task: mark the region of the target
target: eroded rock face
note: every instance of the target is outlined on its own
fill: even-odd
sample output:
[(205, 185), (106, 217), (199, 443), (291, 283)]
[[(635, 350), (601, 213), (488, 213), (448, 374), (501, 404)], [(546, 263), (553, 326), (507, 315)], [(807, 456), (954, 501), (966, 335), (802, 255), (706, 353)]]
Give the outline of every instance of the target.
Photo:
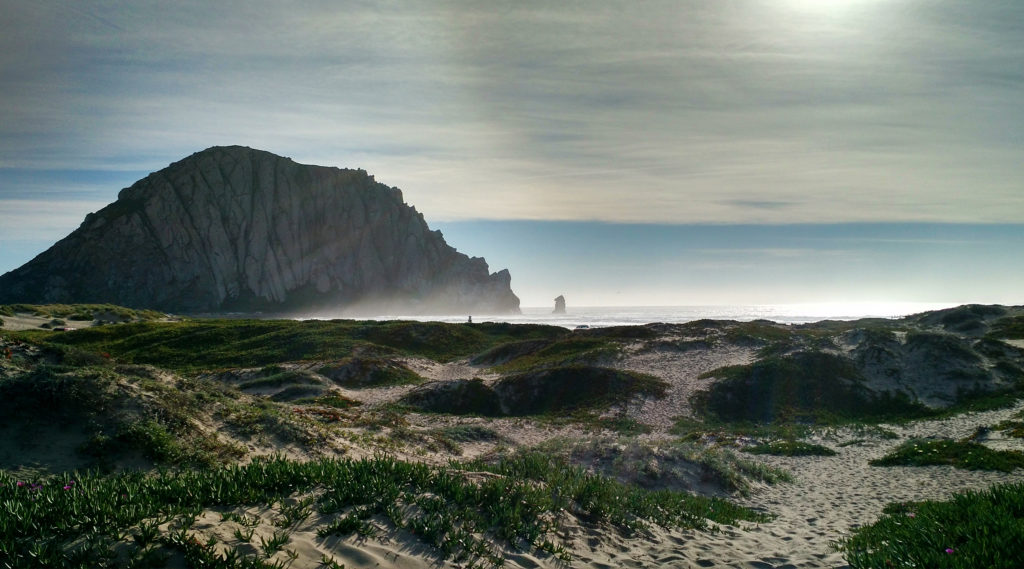
[(421, 214), (404, 203), (400, 190), (380, 184), (364, 171), (297, 164), (290, 159), (243, 147), (214, 147), (187, 157), (121, 191), (117, 201), (87, 217), (77, 230), (25, 265), (0, 277), (0, 302), (58, 303), (69, 302), (105, 302), (177, 312), (329, 310), (370, 313), (518, 313), (519, 299), (512, 293), (507, 269), (491, 274), (483, 258), (470, 258), (447, 245), (439, 231), (430, 231)]

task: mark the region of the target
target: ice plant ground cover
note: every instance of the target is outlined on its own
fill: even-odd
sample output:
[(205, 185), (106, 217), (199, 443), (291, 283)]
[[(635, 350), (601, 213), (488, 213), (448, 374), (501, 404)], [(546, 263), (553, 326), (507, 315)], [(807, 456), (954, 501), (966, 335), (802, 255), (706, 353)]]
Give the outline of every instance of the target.
[(993, 450), (978, 443), (967, 441), (939, 440), (918, 440), (907, 441), (882, 458), (871, 461), (872, 466), (916, 466), (947, 465), (970, 470), (995, 470), (1007, 472), (1024, 467), (1024, 454), (1016, 451), (1003, 451)]
[[(592, 521), (610, 524), (628, 536), (650, 524), (707, 530), (709, 521), (726, 524), (767, 520), (765, 516), (723, 500), (669, 491), (648, 491), (624, 485), (539, 454), (526, 454), (492, 464), (477, 462), (442, 468), (380, 456), (365, 460), (333, 459), (305, 462), (274, 458), (215, 468), (146, 473), (131, 471), (110, 475), (90, 473), (61, 475), (48, 480), (27, 482), (0, 471), (0, 556), (5, 568), (50, 567), (161, 567), (174, 551), (182, 554), (191, 566), (226, 567), (283, 567), (292, 553), (287, 548), (289, 528), (315, 515), (319, 535), (370, 535), (385, 529), (407, 531), (436, 550), (438, 557), (475, 567), (502, 566), (504, 552), (523, 548), (569, 560), (570, 555), (557, 541), (561, 515), (576, 515)], [(235, 544), (199, 540), (191, 529), (197, 517), (207, 509), (220, 512), (224, 520), (246, 518), (234, 510), (247, 506), (271, 506), (281, 504), (271, 537), (260, 537), (260, 556), (242, 554), (237, 546), (253, 539), (253, 532), (238, 528)], [(480, 482), (469, 481), (466, 469), (493, 473)]]
[(948, 501), (933, 501), (893, 504), (886, 508), (882, 517), (873, 524), (856, 530), (853, 535), (837, 544), (852, 567), (856, 569), (887, 567), (898, 568), (965, 569), (1016, 569), (1024, 566), (1024, 549), (1018, 546), (1024, 542), (1024, 482), (996, 486), (986, 491), (960, 493)]
[(822, 445), (802, 442), (800, 441), (774, 441), (745, 448), (743, 451), (754, 454), (768, 454), (782, 456), (832, 456), (837, 455), (835, 451)]

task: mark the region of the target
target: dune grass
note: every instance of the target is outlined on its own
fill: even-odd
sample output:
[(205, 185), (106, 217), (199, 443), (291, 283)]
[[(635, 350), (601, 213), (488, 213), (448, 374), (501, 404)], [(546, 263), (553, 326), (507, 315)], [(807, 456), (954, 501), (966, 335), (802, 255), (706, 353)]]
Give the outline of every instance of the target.
[(50, 318), (64, 318), (80, 321), (91, 321), (103, 315), (111, 315), (119, 319), (128, 321), (141, 320), (154, 320), (166, 318), (167, 315), (159, 311), (143, 309), (135, 309), (109, 304), (48, 304), (44, 305), (26, 304), (11, 304), (7, 305), (0, 305), (0, 315), (11, 316), (18, 314), (28, 314), (39, 317)]
[(876, 523), (854, 530), (852, 535), (836, 544), (853, 569), (885, 568), (985, 569), (1016, 569), (1024, 566), (1024, 548), (1012, 545), (1022, 543), (1024, 523), (1024, 482), (996, 486), (984, 491), (969, 491), (957, 494), (950, 500), (890, 504)]
[(834, 456), (838, 453), (832, 449), (821, 445), (798, 441), (786, 440), (782, 440), (752, 446), (743, 449), (745, 452), (753, 454), (763, 454), (779, 456)]
[(344, 387), (354, 389), (416, 384), (423, 383), (424, 379), (400, 362), (392, 361), (376, 358), (346, 358), (346, 359), (323, 366), (316, 371), (327, 377), (337, 384)]
[(339, 361), (356, 352), (371, 355), (411, 355), (446, 361), (478, 353), (500, 343), (517, 340), (559, 337), (568, 333), (564, 328), (538, 325), (477, 324), (473, 325), (398, 321), (378, 322), (368, 321), (215, 320), (211, 319), (173, 322), (135, 322), (77, 330), (73, 333), (34, 332), (12, 333), (21, 339), (71, 347), (95, 353), (107, 353), (121, 362), (149, 364), (179, 371), (189, 371), (245, 367), (257, 367), (292, 361)]
[[(727, 524), (765, 519), (762, 515), (723, 500), (665, 491), (649, 492), (588, 473), (545, 456), (534, 454), (503, 460), (495, 464), (473, 463), (440, 468), (378, 456), (372, 459), (299, 462), (278, 458), (258, 460), (247, 465), (150, 473), (124, 472), (119, 474), (69, 473), (41, 480), (19, 480), (0, 470), (0, 501), (6, 512), (0, 519), (0, 556), (9, 568), (52, 567), (163, 566), (174, 551), (183, 555), (190, 566), (221, 567), (287, 567), (289, 535), (296, 525), (313, 518), (319, 535), (373, 535), (385, 524), (408, 531), (433, 548), (439, 558), (468, 567), (502, 566), (505, 550), (533, 549), (569, 561), (570, 555), (557, 541), (563, 510), (592, 521), (609, 523), (630, 534), (650, 524), (705, 529), (709, 520)], [(242, 555), (237, 546), (252, 539), (252, 524), (239, 525), (236, 544), (206, 541), (192, 526), (204, 509), (222, 512), (226, 520), (237, 507), (281, 504), (273, 536), (262, 538), (257, 555)], [(466, 468), (496, 473), (481, 482), (470, 482), (459, 470)]]
[(626, 484), (649, 488), (691, 488), (697, 481), (727, 492), (748, 496), (756, 481), (771, 484), (792, 482), (793, 478), (788, 472), (756, 461), (746, 459), (729, 449), (713, 448), (682, 441), (660, 441), (646, 440), (633, 436), (605, 436), (582, 439), (556, 439), (548, 441), (532, 449), (517, 451), (510, 456), (521, 454), (537, 454), (566, 460), (574, 464), (582, 464), (593, 471), (613, 478)]
[(658, 378), (635, 372), (592, 366), (576, 365), (535, 370), (504, 377), (489, 386), (479, 378), (428, 383), (404, 396), (401, 402), (422, 411), (487, 417), (508, 416), (522, 416), (573, 417), (576, 412), (600, 410), (616, 405), (624, 405), (636, 397), (663, 397), (668, 385)]
[(902, 394), (875, 394), (864, 387), (864, 379), (851, 360), (825, 352), (801, 352), (784, 356), (772, 356), (748, 365), (732, 366), (711, 371), (702, 377), (721, 377), (709, 390), (696, 393), (691, 399), (693, 406), (702, 415), (717, 422), (736, 422), (775, 423), (795, 422), (821, 424), (835, 424), (851, 420), (888, 420), (894, 417), (909, 418), (928, 416), (930, 410)]
[(543, 345), (534, 345), (537, 349), (530, 351), (524, 350), (529, 344), (519, 343), (508, 346), (500, 346), (479, 356), (481, 360), (494, 359), (502, 352), (515, 352), (517, 347), (524, 352), (518, 354), (494, 368), (497, 372), (508, 373), (522, 372), (547, 368), (564, 367), (576, 365), (594, 365), (598, 363), (613, 361), (621, 355), (622, 344), (614, 338), (596, 337), (589, 337), (581, 335), (570, 335)]

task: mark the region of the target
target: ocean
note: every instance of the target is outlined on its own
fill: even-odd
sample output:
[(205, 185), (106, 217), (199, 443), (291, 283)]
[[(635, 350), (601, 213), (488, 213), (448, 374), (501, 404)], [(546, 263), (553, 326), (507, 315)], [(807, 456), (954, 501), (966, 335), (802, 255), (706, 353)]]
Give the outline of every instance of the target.
[(524, 307), (519, 315), (381, 316), (372, 319), (380, 320), (410, 320), (450, 322), (467, 322), (470, 316), (474, 322), (505, 322), (519, 324), (542, 324), (562, 326), (571, 329), (579, 326), (598, 327), (625, 325), (639, 325), (658, 322), (669, 323), (681, 323), (702, 319), (749, 321), (761, 319), (787, 324), (800, 324), (828, 320), (852, 320), (871, 317), (882, 318), (895, 318), (928, 311), (953, 307), (957, 304), (925, 303), (853, 303), (841, 304), (820, 304), (738, 305), (638, 307), (568, 307), (565, 314), (552, 314), (552, 307)]

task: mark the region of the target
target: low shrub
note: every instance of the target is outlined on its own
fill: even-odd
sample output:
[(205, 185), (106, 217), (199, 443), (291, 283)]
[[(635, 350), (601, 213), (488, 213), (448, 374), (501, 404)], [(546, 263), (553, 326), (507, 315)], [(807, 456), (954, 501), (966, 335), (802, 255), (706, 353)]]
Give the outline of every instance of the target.
[(746, 452), (753, 454), (763, 454), (779, 456), (834, 456), (838, 453), (830, 448), (821, 445), (789, 440), (782, 440), (756, 445), (742, 449)]
[(327, 377), (339, 385), (353, 389), (414, 384), (419, 384), (425, 380), (400, 362), (386, 360), (375, 358), (358, 358), (354, 357), (342, 360), (336, 363), (324, 366), (317, 370), (319, 374)]
[(567, 366), (524, 373), (503, 378), (494, 384), (494, 390), (500, 398), (502, 406), (509, 415), (518, 416), (536, 415), (580, 409), (591, 409), (626, 403), (636, 396), (663, 397), (668, 386), (665, 382), (652, 376), (615, 369), (587, 366)]
[(430, 382), (412, 390), (400, 399), (400, 403), (428, 412), (487, 417), (495, 417), (504, 415), (500, 399), (497, 393), (478, 378), (449, 381)]
[(473, 365), (485, 365), (490, 366), (503, 364), (511, 360), (530, 355), (552, 344), (554, 340), (544, 339), (538, 340), (526, 340), (501, 344), (493, 347), (472, 357), (469, 362)]
[(976, 442), (941, 439), (937, 440), (915, 439), (904, 443), (882, 458), (869, 461), (872, 466), (916, 466), (949, 465), (966, 470), (991, 470), (1009, 472), (1024, 466), (1024, 453), (1016, 451), (996, 451)]
[(113, 403), (113, 376), (106, 371), (85, 369), (68, 371), (62, 367), (42, 365), (31, 371), (0, 378), (0, 411), (6, 416), (26, 417), (33, 420), (56, 420), (61, 422), (97, 416), (110, 410)]
[(433, 434), (447, 438), (461, 443), (472, 442), (495, 442), (501, 439), (499, 433), (492, 428), (481, 425), (455, 425), (434, 430)]
[(337, 394), (328, 394), (323, 396), (293, 400), (292, 403), (302, 405), (313, 405), (326, 407), (330, 407), (338, 409), (347, 409), (363, 405), (360, 401), (353, 400)]
[[(512, 351), (518, 349), (524, 352), (516, 357), (511, 357), (495, 369), (502, 372), (520, 372), (550, 368), (577, 366), (593, 366), (605, 364), (618, 358), (621, 351), (621, 343), (613, 338), (591, 337), (581, 334), (575, 334), (555, 341), (547, 341), (544, 345), (534, 344), (535, 348), (528, 349), (529, 345), (520, 343), (516, 346), (508, 346), (505, 350)], [(499, 357), (496, 353), (488, 357)]]
[(698, 412), (714, 420), (725, 422), (740, 422), (744, 421), (765, 423), (794, 421), (828, 423), (853, 419), (870, 419), (879, 420), (895, 416), (904, 417), (926, 416), (929, 412), (923, 405), (911, 401), (905, 394), (873, 393), (864, 386), (864, 379), (850, 359), (824, 352), (799, 352), (781, 357), (769, 357), (749, 365), (726, 367), (710, 372), (704, 376), (721, 378), (709, 390), (696, 393), (690, 401)]
[(247, 390), (263, 388), (273, 388), (297, 385), (319, 385), (323, 384), (323, 380), (313, 373), (305, 370), (288, 370), (277, 373), (273, 373), (263, 377), (259, 377), (239, 383), (238, 388), (243, 390)]
[(889, 504), (875, 523), (854, 530), (851, 536), (838, 542), (837, 546), (853, 569), (886, 568), (987, 569), (1013, 569), (1024, 567), (1024, 548), (1020, 547), (1024, 522), (1024, 482), (996, 486), (984, 491), (968, 491), (954, 495), (951, 500)]
[(713, 481), (727, 489), (747, 496), (752, 488), (751, 481), (759, 481), (771, 484), (794, 481), (792, 475), (787, 472), (759, 462), (744, 459), (728, 449), (720, 448), (712, 448), (694, 452), (690, 458), (701, 466), (706, 481)]

